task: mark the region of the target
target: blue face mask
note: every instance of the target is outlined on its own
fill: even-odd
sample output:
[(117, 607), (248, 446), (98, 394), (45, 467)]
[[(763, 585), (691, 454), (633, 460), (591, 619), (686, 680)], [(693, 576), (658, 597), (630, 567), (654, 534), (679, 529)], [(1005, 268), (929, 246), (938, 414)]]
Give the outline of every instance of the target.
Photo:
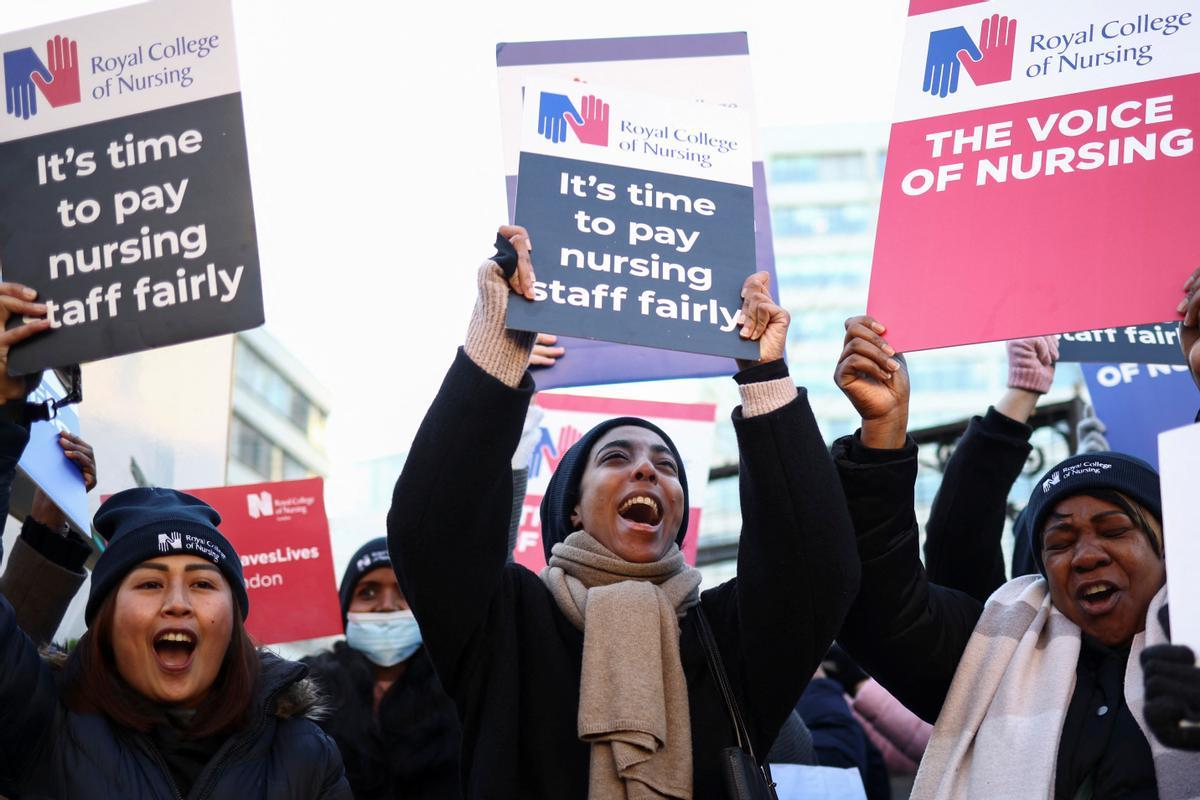
[(347, 615), (346, 639), (349, 646), (362, 653), (373, 663), (381, 667), (390, 667), (409, 659), (422, 643), (421, 633), (412, 611), (398, 611), (387, 613), (351, 613)]

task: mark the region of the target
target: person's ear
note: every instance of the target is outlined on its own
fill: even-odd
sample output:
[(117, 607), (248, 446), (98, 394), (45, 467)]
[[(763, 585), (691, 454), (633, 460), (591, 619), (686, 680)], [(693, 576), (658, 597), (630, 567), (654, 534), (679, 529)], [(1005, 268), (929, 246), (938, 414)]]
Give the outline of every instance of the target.
[(576, 504), (570, 516), (570, 520), (575, 529), (582, 529), (582, 518), (579, 504)]

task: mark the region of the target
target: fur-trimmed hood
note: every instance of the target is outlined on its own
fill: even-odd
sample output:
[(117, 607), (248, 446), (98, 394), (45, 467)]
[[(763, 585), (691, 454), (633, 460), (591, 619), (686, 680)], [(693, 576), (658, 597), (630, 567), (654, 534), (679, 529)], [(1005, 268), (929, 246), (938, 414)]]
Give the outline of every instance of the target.
[(274, 714), (282, 719), (305, 718), (318, 722), (330, 717), (334, 711), (315, 679), (306, 676), (287, 687), (275, 703)]

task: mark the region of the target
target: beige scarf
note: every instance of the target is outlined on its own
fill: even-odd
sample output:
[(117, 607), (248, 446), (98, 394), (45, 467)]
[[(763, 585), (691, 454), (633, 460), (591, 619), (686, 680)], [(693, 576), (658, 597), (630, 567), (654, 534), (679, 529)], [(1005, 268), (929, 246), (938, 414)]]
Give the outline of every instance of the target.
[(687, 688), (679, 653), (679, 621), (699, 600), (700, 571), (689, 567), (675, 544), (660, 561), (641, 564), (621, 560), (584, 531), (578, 531), (553, 547), (551, 560), (540, 576), (562, 612), (584, 635), (577, 728), (580, 739), (591, 744), (588, 800), (655, 800), (662, 798), (690, 799), (693, 795), (692, 743)]
[[(1079, 628), (1053, 606), (1044, 578), (1024, 575), (1001, 586), (989, 599), (964, 652), (919, 770), (911, 797), (918, 800), (1014, 799), (1053, 798), (1060, 736), (1073, 691), (1081, 641)], [(1157, 621), (1157, 611), (1166, 601), (1165, 587), (1153, 600), (1147, 614), (1147, 630), (1133, 639), (1124, 681), (1125, 700), (1151, 746), (1160, 797), (1166, 800), (1191, 800), (1200, 796), (1200, 754), (1166, 749), (1154, 738), (1143, 718), (1144, 690), (1139, 656), (1143, 647), (1167, 641)]]

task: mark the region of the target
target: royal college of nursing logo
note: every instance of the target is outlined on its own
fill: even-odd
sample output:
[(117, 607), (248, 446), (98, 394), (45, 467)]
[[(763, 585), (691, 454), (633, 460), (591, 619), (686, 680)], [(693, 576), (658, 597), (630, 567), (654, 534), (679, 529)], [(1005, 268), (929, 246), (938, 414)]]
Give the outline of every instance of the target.
[(542, 91), (539, 96), (538, 133), (553, 143), (566, 142), (568, 125), (580, 143), (606, 147), (608, 143), (609, 123), (609, 104), (594, 95), (583, 95), (578, 109), (567, 95)]
[(963, 26), (933, 31), (930, 35), (921, 92), (943, 98), (958, 91), (961, 70), (965, 69), (974, 84), (978, 86), (1011, 80), (1016, 37), (1017, 19), (995, 14), (982, 21), (978, 44)]
[(253, 519), (258, 519), (263, 516), (271, 516), (274, 514), (273, 499), (271, 493), (265, 490), (258, 493), (251, 493), (246, 495), (248, 515)]
[(38, 93), (53, 108), (79, 103), (81, 98), (77, 41), (57, 35), (46, 42), (46, 61), (41, 59), (31, 46), (4, 52), (3, 61), (6, 113), (26, 120), (38, 114)]
[(159, 533), (157, 538), (158, 540), (158, 549), (162, 552), (169, 552), (183, 550), (182, 535), (180, 532), (171, 532), (169, 533)]

